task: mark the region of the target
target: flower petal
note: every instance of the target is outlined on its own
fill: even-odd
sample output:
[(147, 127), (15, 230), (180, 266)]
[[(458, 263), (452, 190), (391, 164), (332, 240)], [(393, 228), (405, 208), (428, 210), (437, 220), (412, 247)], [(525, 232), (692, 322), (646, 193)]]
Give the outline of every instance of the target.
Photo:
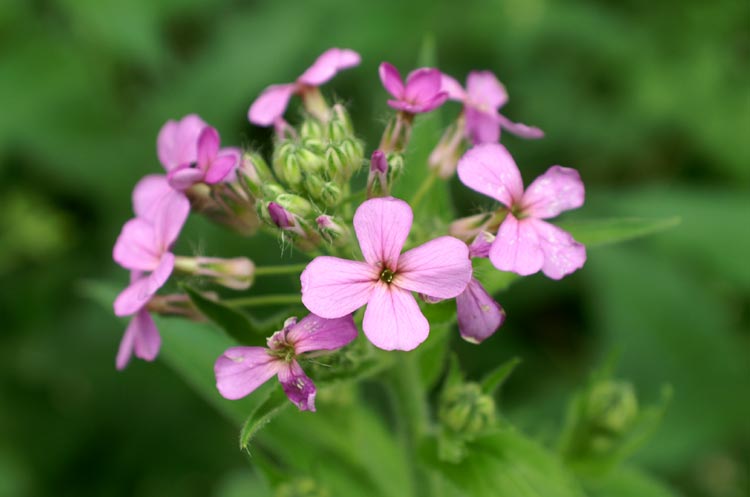
[(378, 269), (363, 262), (353, 261), (327, 256), (319, 256), (310, 262), (300, 277), (303, 304), (313, 313), (328, 319), (340, 318), (349, 314), (366, 304), (370, 297), (375, 283), (379, 277)]
[(357, 66), (361, 63), (361, 58), (357, 52), (349, 49), (331, 48), (318, 57), (311, 67), (310, 67), (296, 80), (300, 83), (311, 86), (320, 86), (333, 78), (336, 74), (342, 70)]
[(509, 213), (499, 228), (497, 236), (490, 250), (489, 255), (490, 260), (495, 267), (500, 270), (514, 272), (520, 275), (524, 276), (536, 273), (541, 269), (544, 263), (544, 254), (540, 245), (540, 241), (531, 219), (517, 220), (513, 215)]
[(409, 204), (402, 200), (391, 197), (369, 199), (362, 203), (354, 214), (353, 223), (359, 244), (366, 262), (374, 266), (380, 266), (384, 265), (395, 272), (397, 268), (400, 253), (407, 238), (413, 221), (413, 213)]
[(488, 258), (491, 246), (495, 239), (496, 236), (486, 231), (480, 231), (476, 236), (469, 246), (469, 254), (471, 258)]
[(206, 126), (202, 131), (198, 138), (197, 161), (200, 168), (205, 172), (208, 168), (212, 161), (216, 156), (220, 147), (220, 139), (218, 131), (214, 128), (210, 126)]
[(138, 182), (135, 187), (132, 194), (132, 199), (133, 207), (136, 217), (151, 219), (151, 215), (154, 208), (157, 207), (161, 200), (173, 191), (168, 182), (166, 175), (147, 175)]
[(205, 175), (204, 182), (208, 184), (214, 184), (223, 181), (232, 171), (238, 163), (238, 157), (233, 151), (228, 153), (219, 155), (212, 161), (210, 166)]
[(558, 280), (582, 267), (587, 259), (585, 246), (579, 243), (567, 232), (547, 222), (535, 219), (528, 220), (533, 226), (539, 238), (544, 257), (543, 272), (547, 277)]
[(397, 99), (401, 99), (404, 94), (404, 87), (400, 73), (393, 65), (387, 62), (383, 62), (379, 67), (379, 75), (384, 88), (393, 96)]
[(529, 139), (539, 139), (544, 137), (544, 133), (540, 128), (526, 125), (521, 123), (516, 123), (511, 121), (503, 115), (497, 115), (502, 128), (522, 138)]
[(508, 95), (504, 86), (500, 83), (495, 75), (489, 71), (471, 71), (467, 78), (467, 90), (468, 98), (473, 105), (486, 110), (496, 110), (505, 104), (508, 99)]
[(113, 260), (123, 267), (132, 270), (151, 271), (159, 264), (160, 256), (160, 248), (153, 225), (144, 219), (134, 218), (125, 223), (118, 237), (113, 250)]
[(506, 315), (503, 309), (487, 292), (478, 280), (472, 278), (464, 291), (456, 297), (457, 318), (459, 331), (464, 340), (474, 343), (480, 343), (493, 334), (505, 321)]
[(414, 104), (425, 103), (433, 99), (437, 94), (441, 92), (442, 76), (439, 70), (432, 68), (422, 68), (412, 71), (408, 76), (406, 82), (403, 99)]
[(302, 411), (307, 410), (315, 412), (315, 403), (316, 389), (314, 384), (311, 379), (307, 376), (296, 361), (292, 361), (291, 363), (283, 365), (278, 372), (278, 378), (285, 393), (291, 402), (295, 404)]
[(162, 257), (158, 265), (152, 273), (135, 279), (131, 279), (131, 284), (122, 291), (117, 297), (113, 305), (115, 315), (122, 317), (133, 314), (145, 306), (151, 298), (166, 282), (172, 273), (174, 266), (174, 255), (170, 253), (166, 253)]
[(487, 144), (474, 146), (459, 161), (457, 169), (459, 178), (467, 187), (497, 200), (507, 207), (512, 207), (515, 202), (520, 200), (523, 194), (523, 185), (520, 173), (515, 162), (506, 148), (499, 144)]
[(353, 321), (352, 315), (348, 315), (334, 319), (326, 319), (314, 314), (310, 314), (294, 325), (286, 334), (286, 338), (289, 342), (294, 344), (295, 353), (299, 354), (316, 350), (335, 350), (343, 347), (357, 338), (357, 329)]
[(578, 172), (574, 169), (558, 166), (553, 166), (532, 182), (524, 193), (521, 203), (524, 214), (535, 218), (546, 219), (555, 217), (564, 211), (575, 209), (583, 205), (585, 196), (584, 186)]
[(408, 108), (406, 110), (411, 113), (417, 114), (418, 113), (426, 113), (431, 111), (441, 106), (448, 98), (447, 92), (439, 92), (429, 99), (420, 103), (412, 105)]
[(386, 350), (411, 350), (415, 348), (426, 339), (429, 333), (429, 323), (421, 311), (413, 295), (408, 291), (393, 285), (389, 285), (383, 282), (378, 282), (365, 311), (363, 322), (363, 330), (369, 341), (379, 348)]
[(497, 115), (495, 111), (489, 112), (484, 112), (472, 107), (466, 107), (465, 111), (466, 135), (473, 144), (492, 143), (497, 143), (500, 137), (500, 123)]
[(398, 272), (391, 283), (407, 290), (417, 292), (435, 298), (443, 299), (455, 297), (464, 291), (472, 273), (472, 266), (467, 245), (456, 238), (448, 236), (443, 236), (427, 242), (402, 254), (399, 259)]
[(441, 74), (441, 91), (448, 93), (448, 98), (452, 100), (463, 101), (466, 97), (466, 92), (458, 81), (451, 77), (445, 74)]
[(259, 347), (233, 347), (225, 351), (215, 362), (214, 368), (217, 389), (224, 398), (235, 400), (246, 396), (279, 372), (283, 364), (277, 359), (271, 356), (265, 348)]
[(191, 114), (186, 116), (179, 121), (170, 120), (161, 128), (157, 140), (157, 154), (160, 161), (164, 168), (169, 171), (181, 165), (191, 163), (197, 161), (197, 143), (198, 137), (206, 124), (200, 117), (194, 114)]
[(161, 339), (153, 319), (147, 310), (143, 308), (134, 315), (129, 324), (121, 341), (116, 358), (116, 368), (120, 371), (126, 367), (134, 353), (138, 358), (148, 361), (153, 361), (158, 354), (161, 344)]
[(156, 239), (162, 253), (167, 252), (178, 237), (190, 213), (190, 202), (185, 195), (175, 192), (175, 194), (169, 195), (164, 198), (157, 209), (153, 212), (153, 222)]
[(290, 99), (296, 90), (296, 84), (283, 84), (279, 85), (273, 85), (266, 88), (257, 99), (253, 102), (248, 111), (248, 120), (253, 124), (264, 127), (273, 125), (276, 120), (282, 117), (288, 105)]

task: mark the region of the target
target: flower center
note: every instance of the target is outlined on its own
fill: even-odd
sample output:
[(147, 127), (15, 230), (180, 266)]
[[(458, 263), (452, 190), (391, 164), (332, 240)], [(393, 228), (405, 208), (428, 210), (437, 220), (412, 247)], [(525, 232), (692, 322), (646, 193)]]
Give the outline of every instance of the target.
[(380, 274), (380, 280), (386, 283), (391, 283), (395, 275), (394, 272), (387, 268), (385, 268)]

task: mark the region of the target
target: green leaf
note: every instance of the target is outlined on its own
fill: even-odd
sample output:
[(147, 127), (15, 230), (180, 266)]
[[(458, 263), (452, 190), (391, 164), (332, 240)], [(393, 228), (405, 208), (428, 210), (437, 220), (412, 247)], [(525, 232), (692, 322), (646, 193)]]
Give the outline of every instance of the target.
[(245, 345), (250, 345), (265, 346), (266, 342), (266, 336), (248, 316), (217, 301), (208, 298), (188, 285), (184, 284), (181, 286), (197, 309), (209, 319), (216, 324), (239, 343)]
[(247, 419), (243, 425), (240, 435), (240, 448), (249, 451), (249, 446), (250, 442), (256, 434), (278, 414), (284, 409), (292, 403), (289, 400), (281, 387), (276, 386), (267, 397), (252, 413)]
[(453, 328), (452, 324), (442, 324), (432, 325), (428, 338), (418, 349), (418, 353), (417, 364), (419, 371), (420, 380), (425, 390), (430, 390), (438, 380), (443, 370), (451, 337), (453, 333)]
[(481, 387), (484, 393), (488, 395), (493, 395), (497, 390), (511, 374), (515, 368), (521, 361), (519, 357), (514, 357), (499, 366), (484, 378), (481, 383)]
[(472, 260), (474, 271), (474, 277), (478, 279), (490, 295), (493, 295), (508, 288), (513, 282), (521, 277), (514, 273), (501, 271), (497, 270), (487, 258), (475, 258)]
[(584, 484), (588, 494), (591, 497), (677, 497), (677, 494), (665, 485), (644, 473), (633, 468), (628, 468), (624, 467), (610, 473), (603, 478), (585, 481)]
[(586, 220), (563, 222), (557, 225), (568, 232), (578, 241), (588, 247), (596, 247), (638, 238), (663, 231), (681, 224), (681, 217), (674, 217), (653, 219), (641, 218), (621, 218), (598, 220)]
[(437, 456), (437, 444), (435, 439), (429, 439), (421, 448), (420, 453), (425, 463), (437, 471), (471, 497), (583, 497), (583, 493), (575, 479), (567, 471), (559, 459), (545, 449), (514, 430), (507, 429), (484, 435), (466, 443), (466, 457), (456, 464), (439, 460)]

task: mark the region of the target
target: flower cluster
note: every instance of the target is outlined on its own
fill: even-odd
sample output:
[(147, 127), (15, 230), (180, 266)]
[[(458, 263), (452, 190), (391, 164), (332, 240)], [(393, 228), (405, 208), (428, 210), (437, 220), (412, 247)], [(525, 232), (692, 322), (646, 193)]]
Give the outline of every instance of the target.
[[(417, 68), (404, 79), (396, 68), (385, 61), (378, 70), (383, 87), (393, 97), (386, 102), (394, 112), (377, 147), (371, 151), (365, 189), (353, 193), (352, 182), (366, 163), (364, 143), (357, 137), (347, 110), (342, 104), (330, 105), (319, 88), (341, 71), (360, 65), (360, 56), (352, 50), (335, 48), (326, 51), (292, 83), (268, 86), (247, 110), (250, 123), (275, 128), (273, 151), (269, 161), (256, 151), (221, 147), (218, 131), (194, 114), (165, 124), (158, 135), (157, 156), (167, 174), (147, 176), (136, 185), (133, 195), (135, 218), (125, 224), (114, 248), (114, 261), (131, 271), (131, 284), (117, 297), (114, 306), (117, 316), (134, 316), (124, 336), (116, 364), (123, 369), (131, 355), (152, 361), (159, 352), (160, 338), (150, 313), (177, 314), (193, 319), (202, 318), (198, 307), (183, 293), (156, 295), (175, 272), (196, 276), (235, 290), (246, 290), (263, 270), (245, 258), (180, 257), (172, 249), (191, 211), (203, 215), (247, 237), (260, 228), (278, 235), (283, 242), (312, 257), (300, 275), (300, 301), (311, 313), (299, 321), (291, 317), (267, 341), (267, 348), (243, 343), (229, 349), (214, 363), (218, 392), (229, 400), (245, 396), (276, 375), (289, 399), (301, 410), (315, 410), (316, 386), (301, 368), (311, 351), (333, 353), (355, 340), (359, 323), (367, 340), (378, 349), (410, 351), (425, 341), (431, 330), (424, 306), (455, 298), (457, 324), (462, 339), (478, 344), (493, 335), (506, 319), (505, 310), (481, 284), (482, 275), (473, 273), (473, 260), (487, 258), (496, 269), (524, 276), (539, 272), (557, 280), (583, 266), (586, 248), (548, 220), (584, 204), (584, 186), (576, 170), (555, 165), (524, 189), (521, 173), (507, 149), (498, 143), (503, 129), (525, 138), (542, 138), (540, 129), (512, 122), (498, 112), (509, 101), (507, 91), (490, 71), (470, 72), (465, 90), (456, 80), (434, 68)], [(498, 202), (495, 210), (456, 220), (440, 232), (413, 234), (414, 211), (409, 202), (390, 195), (404, 168), (424, 168), (425, 179), (457, 177), (465, 186)], [(405, 164), (414, 120), (452, 101), (460, 102), (463, 107), (436, 144), (427, 164)], [(284, 117), (294, 95), (301, 98), (302, 120), (296, 125)]]

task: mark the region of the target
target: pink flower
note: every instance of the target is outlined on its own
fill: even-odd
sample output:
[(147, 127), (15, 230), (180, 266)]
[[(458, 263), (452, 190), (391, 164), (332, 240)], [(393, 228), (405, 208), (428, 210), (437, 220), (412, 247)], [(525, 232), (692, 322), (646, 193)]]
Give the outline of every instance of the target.
[(442, 75), (442, 89), (448, 93), (450, 99), (463, 102), (465, 119), (465, 134), (474, 144), (487, 143), (495, 143), (499, 140), (501, 127), (512, 133), (524, 138), (534, 139), (543, 137), (544, 133), (538, 128), (512, 122), (499, 113), (499, 109), (508, 101), (508, 96), (504, 87), (490, 71), (472, 71), (467, 78), (467, 87), (465, 91), (456, 80), (446, 75)]
[(168, 179), (171, 186), (180, 191), (185, 190), (198, 183), (215, 184), (225, 179), (233, 170), (238, 163), (239, 155), (238, 151), (232, 148), (220, 150), (220, 138), (216, 129), (207, 125), (201, 131), (197, 140), (197, 152), (195, 161), (183, 163), (170, 170), (168, 174)]
[(158, 134), (157, 143), (157, 156), (165, 169), (168, 173), (180, 166), (196, 162), (198, 156), (197, 147), (199, 135), (207, 125), (200, 117), (194, 114), (190, 114), (178, 121), (170, 120), (165, 123)]
[(498, 144), (481, 144), (471, 149), (460, 160), (458, 166), (458, 176), (466, 186), (498, 201), (509, 210), (498, 230), (497, 236), (489, 251), (489, 259), (498, 270), (514, 272), (521, 275), (529, 275), (541, 271), (550, 278), (559, 279), (582, 267), (586, 259), (585, 247), (574, 240), (570, 234), (543, 220), (555, 217), (564, 211), (580, 207), (584, 201), (584, 187), (577, 170), (554, 165), (530, 184), (525, 192), (518, 167), (505, 147)]
[(332, 79), (338, 72), (359, 65), (361, 59), (358, 53), (348, 49), (331, 48), (318, 57), (314, 64), (305, 71), (294, 83), (274, 85), (267, 87), (251, 106), (248, 112), (248, 118), (251, 123), (265, 127), (273, 125), (283, 116), (292, 95), (303, 93), (307, 88), (318, 87)]
[(429, 112), (442, 105), (448, 97), (448, 93), (441, 90), (441, 74), (439, 70), (431, 68), (421, 68), (413, 71), (408, 75), (405, 85), (398, 70), (391, 63), (383, 62), (379, 68), (379, 76), (384, 87), (396, 100), (388, 100), (388, 105), (395, 109), (412, 114)]
[(352, 221), (365, 261), (361, 262), (325, 256), (315, 258), (301, 274), (302, 302), (312, 312), (325, 318), (337, 318), (351, 313), (366, 304), (363, 325), (364, 333), (373, 344), (385, 350), (412, 350), (428, 337), (429, 325), (411, 292), (415, 292), (438, 299), (453, 298), (462, 292), (470, 280), (472, 270), (466, 245), (457, 239), (447, 236), (436, 238), (401, 255), (402, 249), (411, 228), (413, 216), (410, 206), (402, 200), (390, 197), (369, 199), (359, 206)]
[(144, 305), (137, 311), (131, 320), (120, 343), (116, 359), (116, 368), (121, 371), (126, 367), (133, 355), (141, 359), (148, 361), (153, 361), (158, 354), (161, 344), (161, 339), (155, 324), (149, 312)]
[(310, 378), (304, 373), (297, 360), (297, 356), (307, 352), (321, 350), (335, 350), (345, 346), (356, 338), (357, 331), (350, 314), (336, 319), (325, 319), (310, 313), (298, 323), (294, 317), (287, 319), (282, 330), (277, 332), (268, 339), (268, 348), (240, 346), (228, 349), (217, 360), (214, 367), (217, 388), (223, 397), (233, 400), (245, 397), (276, 374), (287, 397), (301, 410), (315, 411), (314, 403), (316, 392), (315, 386)]
[[(124, 316), (134, 314), (146, 305), (149, 300), (168, 279), (174, 268), (175, 256), (170, 251), (171, 246), (176, 240), (189, 214), (190, 204), (186, 197), (178, 193), (158, 197), (160, 188), (152, 176), (152, 180), (140, 182), (134, 193), (134, 211), (145, 216), (131, 219), (123, 227), (114, 247), (113, 258), (119, 265), (136, 273), (136, 277), (127, 288), (120, 293), (114, 303), (115, 315)], [(157, 200), (152, 199), (152, 195), (157, 195)]]

